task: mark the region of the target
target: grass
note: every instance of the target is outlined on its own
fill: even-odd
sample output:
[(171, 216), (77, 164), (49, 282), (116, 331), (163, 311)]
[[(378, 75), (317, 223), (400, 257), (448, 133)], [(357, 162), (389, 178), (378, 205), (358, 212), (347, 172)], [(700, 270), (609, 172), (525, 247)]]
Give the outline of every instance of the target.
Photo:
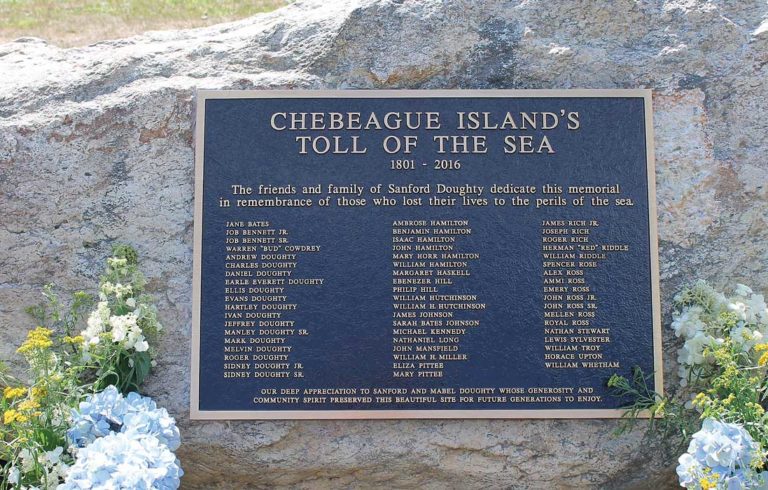
[(6, 42), (24, 36), (40, 37), (52, 43), (66, 47), (85, 45), (102, 40), (126, 37), (149, 30), (178, 29), (204, 26), (238, 19), (273, 10), (287, 4), (290, 0), (104, 0), (0, 0), (0, 42)]

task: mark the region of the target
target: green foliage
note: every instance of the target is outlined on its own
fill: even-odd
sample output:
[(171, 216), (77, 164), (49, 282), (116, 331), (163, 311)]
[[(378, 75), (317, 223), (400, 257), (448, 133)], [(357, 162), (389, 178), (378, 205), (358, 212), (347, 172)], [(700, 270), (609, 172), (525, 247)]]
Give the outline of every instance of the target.
[(39, 304), (28, 307), (25, 310), (39, 325), (50, 325), (54, 330), (63, 332), (67, 335), (71, 335), (77, 323), (81, 321), (86, 311), (92, 306), (94, 301), (92, 296), (82, 291), (74, 292), (69, 308), (65, 308), (54, 291), (52, 284), (48, 284), (43, 287), (42, 294), (45, 301)]
[(738, 285), (731, 297), (715, 290), (703, 280), (681, 290), (674, 300), (677, 307), (671, 327), (684, 342), (677, 355), (680, 368), (680, 387), (673, 396), (662, 397), (649, 388), (648, 377), (637, 368), (629, 380), (617, 375), (611, 377), (608, 384), (614, 395), (631, 401), (625, 409), (624, 422), (619, 428), (620, 433), (631, 427), (642, 413), (651, 414), (647, 435), (664, 442), (665, 447), (681, 452), (705, 419), (740, 425), (759, 446), (756, 468), (761, 470), (768, 452), (768, 416), (765, 409), (768, 404), (768, 380), (765, 375), (768, 362), (768, 310), (763, 295), (755, 294), (748, 286)]
[(138, 252), (134, 248), (129, 245), (125, 244), (115, 244), (112, 248), (112, 254), (113, 258), (126, 259), (128, 266), (132, 267), (136, 267), (138, 264)]
[(645, 416), (649, 417), (646, 437), (655, 442), (660, 443), (667, 456), (679, 453), (684, 449), (693, 433), (697, 430), (699, 425), (698, 417), (689, 410), (682, 404), (670, 397), (658, 395), (652, 388), (653, 374), (647, 375), (638, 367), (634, 367), (631, 380), (615, 374), (608, 380), (608, 386), (611, 390), (611, 394), (619, 398), (632, 400), (631, 404), (626, 407), (620, 424), (615, 431), (615, 435), (620, 435), (632, 429), (637, 423), (638, 419)]
[(122, 393), (137, 391), (151, 370), (152, 358), (155, 353), (153, 344), (162, 329), (151, 297), (143, 292), (147, 281), (138, 268), (138, 253), (128, 245), (118, 245), (113, 248), (113, 257), (107, 260), (107, 267), (100, 280), (99, 300), (94, 311), (88, 319), (88, 327), (83, 332), (85, 338), (84, 349), (97, 367), (94, 373), (94, 383), (97, 391), (114, 384)]
[[(693, 399), (692, 404), (700, 413), (702, 419), (709, 418), (742, 425), (763, 448), (768, 449), (768, 417), (764, 406), (767, 394), (765, 372), (762, 366), (752, 364), (751, 356), (735, 346), (732, 339), (726, 338), (723, 343), (712, 347), (710, 351), (713, 361), (712, 374), (707, 380), (708, 388), (702, 390)], [(768, 349), (768, 344), (757, 344), (757, 349), (764, 352)]]
[(56, 488), (64, 470), (73, 460), (72, 455), (65, 452), (69, 413), (87, 394), (99, 391), (112, 383), (123, 393), (138, 391), (151, 370), (155, 351), (152, 345), (162, 328), (150, 296), (143, 292), (146, 280), (138, 269), (138, 253), (128, 245), (117, 245), (113, 250), (99, 284), (98, 302), (85, 292), (76, 292), (65, 307), (50, 285), (43, 287), (43, 303), (26, 309), (37, 324), (17, 351), (26, 360), (28, 367), (27, 382), (10, 375), (4, 364), (0, 365), (0, 489), (34, 486), (44, 489)]

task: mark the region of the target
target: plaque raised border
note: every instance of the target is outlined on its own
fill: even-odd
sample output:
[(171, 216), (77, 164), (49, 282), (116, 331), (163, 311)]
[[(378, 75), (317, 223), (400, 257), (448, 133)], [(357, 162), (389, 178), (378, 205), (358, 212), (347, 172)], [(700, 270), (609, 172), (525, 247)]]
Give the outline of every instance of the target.
[[(654, 386), (657, 393), (663, 393), (663, 375), (661, 322), (655, 176), (654, 139), (652, 111), (652, 91), (647, 89), (563, 89), (416, 90), (215, 90), (197, 89), (196, 95), (195, 166), (192, 335), (191, 356), (190, 419), (195, 420), (213, 420), (244, 419), (261, 420), (378, 419), (566, 419), (621, 418), (625, 411), (619, 409), (578, 409), (500, 410), (496, 409), (448, 410), (250, 410), (215, 411), (199, 409), (199, 397), (201, 384), (199, 354), (200, 350), (201, 270), (205, 109), (205, 101), (212, 99), (254, 99), (259, 98), (278, 99), (305, 98), (309, 99), (332, 98), (531, 98), (642, 98), (644, 102), (648, 195), (651, 288), (653, 327)], [(648, 417), (647, 413), (640, 416)]]

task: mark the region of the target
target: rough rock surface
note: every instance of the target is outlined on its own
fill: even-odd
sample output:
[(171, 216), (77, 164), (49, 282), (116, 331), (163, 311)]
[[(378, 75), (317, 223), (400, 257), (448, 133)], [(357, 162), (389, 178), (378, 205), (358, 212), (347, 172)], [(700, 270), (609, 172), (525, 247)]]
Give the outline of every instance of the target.
[[(658, 448), (641, 443), (640, 431), (613, 439), (614, 421), (339, 421), (191, 423), (188, 419), (193, 197), (193, 113), (195, 88), (653, 88), (654, 95), (662, 290), (667, 323), (671, 297), (683, 282), (702, 277), (720, 286), (742, 280), (765, 292), (768, 286), (768, 7), (763, 0), (599, 0), (535, 0), (501, 1), (438, 0), (300, 1), (274, 13), (203, 29), (155, 33), (66, 50), (29, 37), (0, 47), (0, 358), (9, 359), (30, 325), (21, 308), (37, 301), (41, 285), (54, 281), (63, 292), (92, 287), (112, 241), (126, 241), (137, 245), (167, 328), (158, 368), (147, 390), (180, 419), (185, 441), (180, 453), (186, 472), (184, 488), (505, 488), (647, 488), (670, 485), (670, 461), (661, 461)], [(676, 342), (665, 333), (667, 384), (674, 383)]]

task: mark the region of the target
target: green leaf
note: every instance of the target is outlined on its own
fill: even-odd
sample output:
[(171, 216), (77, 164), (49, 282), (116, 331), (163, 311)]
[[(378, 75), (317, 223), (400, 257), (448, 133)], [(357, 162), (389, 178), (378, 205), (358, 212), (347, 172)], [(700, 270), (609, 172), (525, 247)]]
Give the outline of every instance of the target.
[(145, 378), (147, 377), (151, 370), (151, 358), (148, 352), (139, 352), (134, 355), (135, 381), (138, 385), (142, 384)]

